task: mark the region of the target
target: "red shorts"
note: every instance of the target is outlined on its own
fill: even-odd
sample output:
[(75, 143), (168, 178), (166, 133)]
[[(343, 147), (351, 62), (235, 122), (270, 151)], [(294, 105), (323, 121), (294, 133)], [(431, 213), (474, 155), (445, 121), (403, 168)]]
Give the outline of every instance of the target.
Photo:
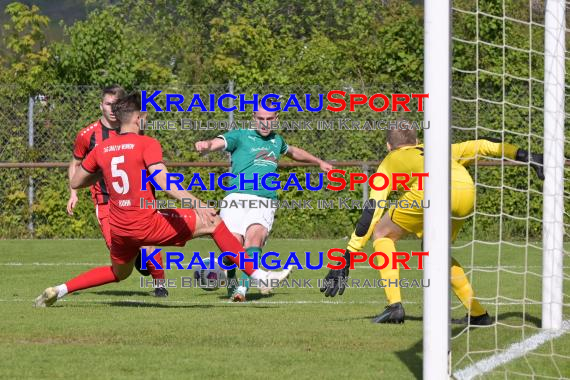
[(118, 264), (124, 264), (129, 262), (136, 258), (140, 247), (145, 246), (184, 246), (186, 242), (192, 239), (196, 221), (196, 215), (194, 210), (190, 209), (168, 209), (161, 210), (154, 214), (148, 224), (147, 230), (138, 234), (136, 236), (125, 234), (121, 235), (122, 231), (113, 230), (111, 234), (111, 257), (112, 261)]
[(111, 247), (111, 231), (110, 227), (109, 204), (105, 203), (106, 204), (95, 204), (95, 208), (96, 214), (102, 234), (105, 240), (105, 242), (109, 250)]

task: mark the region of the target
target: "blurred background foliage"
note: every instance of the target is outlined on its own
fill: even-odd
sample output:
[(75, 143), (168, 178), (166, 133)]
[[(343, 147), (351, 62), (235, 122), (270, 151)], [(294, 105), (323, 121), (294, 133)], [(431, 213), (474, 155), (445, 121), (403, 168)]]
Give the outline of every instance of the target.
[[(116, 82), (129, 90), (155, 89), (188, 95), (228, 92), (232, 80), (235, 93), (318, 94), (337, 89), (358, 93), (423, 93), (423, 10), (421, 2), (398, 0), (300, 0), (287, 2), (272, 0), (90, 1), (36, 1), (23, 3), (0, 1), (3, 10), (0, 52), (0, 162), (69, 161), (75, 133), (99, 116), (99, 89)], [(474, 13), (476, 0), (455, 0), (453, 16), (453, 141), (487, 137), (499, 138), (530, 150), (542, 151), (543, 47), (544, 32), (540, 2), (505, 1), (504, 9), (494, 1), (478, 0), (480, 13)], [(17, 238), (29, 236), (27, 225), (31, 217), (35, 226), (34, 237), (100, 237), (87, 191), (83, 192), (79, 208), (72, 219), (64, 214), (68, 195), (65, 169), (3, 169), (3, 182), (0, 188), (0, 238)], [(503, 238), (540, 238), (542, 205), (541, 185), (527, 167), (471, 167), (471, 172), (479, 182), (475, 221), (469, 219), (462, 238), (472, 239), (484, 235), (483, 241)], [(284, 131), (286, 140), (328, 160), (381, 160), (386, 153), (384, 131)], [(336, 237), (349, 235), (361, 210), (279, 210), (274, 235), (278, 237)], [(162, 142), (166, 158), (173, 161), (227, 160), (223, 153), (200, 158), (193, 150), (193, 142), (219, 134), (215, 131), (150, 132)], [(328, 119), (342, 117), (358, 120), (391, 119), (396, 115), (379, 115), (363, 108), (354, 113), (281, 114), (281, 119)], [(283, 192), (281, 199), (363, 197), (360, 187), (356, 193), (333, 193)], [(151, 119), (227, 119), (228, 115), (220, 112), (213, 114), (151, 114)], [(28, 147), (28, 114), (30, 97), (33, 101), (34, 147)], [(30, 177), (34, 178), (35, 194), (33, 205), (28, 208), (27, 193)], [(221, 199), (222, 193), (196, 195), (210, 199)], [(504, 22), (502, 16), (530, 23)], [(421, 121), (422, 113), (412, 113), (409, 117)], [(235, 115), (236, 119), (250, 118), (250, 113)]]

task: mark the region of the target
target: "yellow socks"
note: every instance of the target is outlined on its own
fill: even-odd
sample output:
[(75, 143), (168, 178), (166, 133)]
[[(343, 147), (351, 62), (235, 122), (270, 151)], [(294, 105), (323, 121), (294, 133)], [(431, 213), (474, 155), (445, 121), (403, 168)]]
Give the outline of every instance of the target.
[[(451, 274), (451, 283), (452, 289), (472, 317), (480, 316), (486, 313), (485, 309), (475, 298), (474, 292), (469, 282), (461, 265), (452, 257)], [(380, 270), (380, 277), (384, 279), (383, 283), (386, 287), (384, 289), (386, 294), (387, 300), (390, 305), (401, 301), (401, 294), (399, 286), (394, 285), (397, 281), (399, 284), (399, 269), (392, 269), (389, 262), (385, 269)], [(394, 241), (388, 238), (382, 238), (374, 241), (373, 245), (375, 252), (385, 252), (390, 258), (392, 252), (396, 251)], [(382, 266), (384, 259), (377, 256), (377, 265)]]
[(486, 311), (478, 301), (474, 299), (474, 292), (469, 282), (461, 265), (452, 257), (451, 276), (451, 283), (452, 289), (464, 306), (473, 317), (480, 316), (486, 313)]
[[(389, 305), (396, 303), (401, 302), (401, 294), (399, 286), (393, 285), (397, 281), (399, 285), (399, 269), (391, 269), (393, 264), (389, 263), (385, 269), (380, 270), (380, 277), (384, 279), (383, 283), (386, 287), (384, 288)], [(388, 238), (382, 238), (374, 241), (373, 245), (375, 252), (385, 252), (389, 258), (392, 252), (396, 251), (394, 241)], [(382, 257), (376, 257), (377, 265), (382, 266), (384, 260)]]

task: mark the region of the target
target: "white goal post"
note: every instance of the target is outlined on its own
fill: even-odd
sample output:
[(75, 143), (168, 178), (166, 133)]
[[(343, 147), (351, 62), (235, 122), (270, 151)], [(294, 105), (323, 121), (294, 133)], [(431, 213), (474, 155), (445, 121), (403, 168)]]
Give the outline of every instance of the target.
[(565, 38), (566, 26), (565, 9), (566, 5), (564, 0), (547, 0), (546, 4), (545, 19), (545, 55), (544, 102), (544, 167), (545, 173), (543, 211), (543, 251), (542, 328), (549, 329), (558, 329), (562, 328), (563, 282), (563, 246), (564, 226), (563, 222), (564, 202), (564, 167), (565, 159), (564, 155), (565, 81)]
[[(431, 253), (425, 263), (424, 278), (430, 280), (431, 285), (424, 290), (423, 331), (423, 379), (443, 379), (452, 377), (450, 354), (450, 289), (449, 276), (444, 278), (440, 273), (449, 273), (450, 257), (450, 184), (451, 104), (452, 40), (451, 29), (452, 0), (424, 0), (424, 93), (430, 94), (425, 106), (424, 122), (433, 126), (424, 132), (425, 146), (425, 171), (430, 173), (425, 188), (425, 196), (431, 207), (424, 210), (424, 249)], [(542, 309), (541, 329), (560, 331), (564, 330), (563, 313), (564, 299), (563, 292), (564, 274), (563, 269), (564, 245), (564, 202), (568, 200), (564, 195), (565, 102), (566, 26), (566, 0), (544, 0), (544, 52), (538, 52), (544, 56), (544, 169), (545, 178), (543, 190), (542, 298), (539, 303)], [(529, 28), (536, 26), (531, 17)], [(479, 17), (479, 7), (472, 15)], [(477, 33), (474, 42), (479, 43)]]
[(450, 99), (451, 54), (450, 33), (451, 0), (426, 0), (424, 10), (424, 93), (429, 93), (429, 98), (426, 102), (424, 116), (424, 124), (432, 126), (425, 131), (424, 138), (425, 171), (430, 174), (426, 180), (424, 196), (432, 205), (424, 210), (424, 250), (430, 253), (424, 268), (424, 278), (430, 281), (430, 286), (424, 290), (423, 338), (423, 379), (445, 379), (449, 372), (449, 362), (448, 358), (450, 333), (449, 323), (450, 313), (449, 295), (450, 281), (449, 276), (442, 276), (441, 273), (449, 273), (450, 253)]

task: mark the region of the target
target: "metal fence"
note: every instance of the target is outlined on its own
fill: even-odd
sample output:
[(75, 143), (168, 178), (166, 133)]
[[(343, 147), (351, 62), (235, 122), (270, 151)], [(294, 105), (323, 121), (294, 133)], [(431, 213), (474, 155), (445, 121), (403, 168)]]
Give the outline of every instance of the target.
[[(0, 193), (4, 200), (0, 206), (1, 237), (98, 237), (97, 224), (93, 217), (86, 194), (83, 195), (75, 217), (70, 219), (65, 213), (65, 205), (68, 194), (66, 171), (76, 134), (84, 127), (99, 117), (100, 88), (93, 86), (47, 86), (32, 96), (23, 96), (17, 87), (0, 87), (0, 94), (4, 96), (0, 113), (0, 121), (5, 127), (0, 133), (0, 164), (4, 180)], [(279, 131), (289, 144), (299, 146), (324, 159), (337, 162), (350, 170), (367, 172), (386, 151), (383, 131), (335, 129), (331, 130), (318, 130), (314, 125), (312, 130), (284, 129)], [(192, 147), (197, 140), (212, 138), (225, 131), (213, 130), (151, 130), (146, 133), (159, 139), (163, 147), (165, 159), (174, 162), (180, 171), (227, 171), (227, 157), (223, 152), (200, 156)], [(219, 96), (226, 93), (243, 94), (250, 100), (254, 94), (276, 93), (287, 99), (289, 94), (300, 94), (300, 103), (305, 107), (303, 94), (322, 94), (326, 90), (318, 86), (261, 86), (257, 88), (240, 88), (230, 82), (220, 85), (166, 86), (135, 89), (180, 94), (186, 97), (185, 108), (194, 94), (200, 94), (210, 109), (208, 94)], [(251, 105), (246, 112), (224, 112), (218, 109), (214, 112), (168, 113), (149, 112), (149, 120), (169, 120), (178, 122), (180, 118), (191, 118), (198, 121), (235, 121), (251, 119)], [(355, 112), (341, 112), (333, 116), (327, 111), (315, 113), (285, 112), (280, 113), (280, 121), (348, 119), (362, 121), (376, 117), (369, 109), (363, 107)], [(339, 88), (350, 93), (405, 93), (418, 92), (422, 87), (385, 85), (361, 87), (344, 86)], [(364, 187), (349, 196), (367, 199), (368, 188)], [(285, 163), (282, 171), (296, 171), (298, 167)], [(223, 196), (219, 193), (205, 195), (210, 199)], [(159, 96), (161, 106), (165, 105), (164, 96)], [(347, 213), (354, 218), (358, 210)], [(388, 112), (385, 117), (391, 120), (394, 116)], [(318, 171), (318, 167), (307, 170)], [(291, 217), (284, 212), (285, 219)]]
[[(75, 136), (84, 127), (99, 117), (100, 88), (92, 86), (47, 86), (35, 95), (23, 95), (21, 89), (11, 86), (0, 86), (0, 121), (4, 127), (0, 129), (0, 169), (3, 175), (3, 182), (0, 186), (0, 238), (13, 238), (30, 237), (46, 238), (99, 237), (98, 228), (87, 193), (83, 193), (74, 218), (67, 217), (65, 210), (68, 195), (66, 166), (70, 159)], [(350, 129), (338, 122), (333, 129), (322, 130), (315, 127), (316, 121), (348, 119), (362, 124), (366, 121), (393, 120), (400, 115), (416, 121), (423, 120), (423, 113), (413, 112), (397, 115), (389, 112), (379, 114), (362, 105), (352, 112), (280, 112), (280, 121), (304, 120), (313, 122), (312, 130), (286, 129), (278, 130), (289, 144), (301, 147), (318, 156), (354, 172), (366, 172), (375, 169), (380, 159), (386, 155), (385, 130)], [(197, 140), (212, 138), (223, 132), (218, 130), (177, 130), (146, 131), (162, 143), (165, 159), (177, 166), (176, 170), (186, 174), (193, 172), (227, 171), (228, 157), (222, 152), (201, 157), (192, 147)], [(215, 94), (216, 98), (225, 93), (243, 94), (250, 100), (253, 93), (263, 94), (276, 93), (286, 100), (290, 94), (298, 94), (301, 106), (306, 109), (304, 94), (315, 96), (332, 90), (316, 86), (262, 86), (255, 88), (241, 88), (232, 82), (218, 85), (168, 86), (135, 89), (182, 94), (186, 99), (183, 105), (188, 106), (193, 94), (201, 94), (206, 107), (210, 108), (208, 94)], [(318, 220), (324, 218), (330, 226), (324, 236), (346, 236), (350, 231), (361, 210), (311, 211), (311, 220), (292, 209), (278, 212), (280, 218), (287, 219), (289, 226), (274, 231), (278, 236), (299, 237), (319, 235)], [(183, 117), (205, 122), (209, 120), (239, 121), (251, 119), (251, 106), (244, 112), (224, 112), (218, 109), (214, 112), (166, 113), (150, 111), (149, 120), (170, 120), (178, 122)], [(409, 94), (422, 92), (422, 84), (387, 84), (372, 86), (340, 86), (336, 89), (352, 94), (398, 93)], [(477, 126), (472, 125), (472, 110), (458, 106), (453, 116), (454, 124), (462, 127), (453, 132), (454, 141), (477, 137)], [(362, 200), (368, 198), (368, 186), (363, 186), (351, 193), (319, 192), (319, 198), (344, 196)], [(284, 199), (305, 197), (311, 194), (290, 191), (279, 194)], [(284, 159), (281, 173), (286, 174), (300, 169), (301, 165), (288, 164)], [(221, 199), (224, 194), (220, 191), (197, 195), (207, 199)], [(529, 145), (526, 136), (520, 136), (523, 146)], [(165, 105), (164, 96), (159, 96), (159, 104)], [(316, 173), (319, 168), (302, 168)], [(409, 107), (417, 110), (417, 102)]]

